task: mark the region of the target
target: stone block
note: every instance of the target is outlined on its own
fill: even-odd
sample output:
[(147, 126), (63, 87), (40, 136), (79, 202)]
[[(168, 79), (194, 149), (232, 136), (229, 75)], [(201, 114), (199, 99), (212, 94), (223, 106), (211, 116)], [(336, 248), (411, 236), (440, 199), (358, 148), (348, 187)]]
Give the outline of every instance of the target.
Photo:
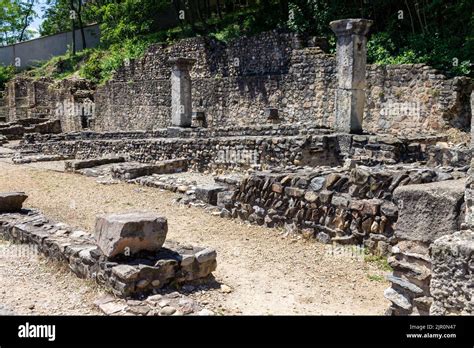
[(105, 157), (103, 158), (90, 159), (82, 160), (66, 161), (65, 164), (65, 171), (76, 171), (81, 169), (94, 167), (107, 164), (125, 162), (125, 161), (124, 157)]
[(167, 219), (154, 213), (148, 212), (135, 212), (133, 213), (113, 214), (98, 216), (96, 220), (95, 229), (95, 237), (98, 245), (107, 258), (111, 258), (129, 251), (132, 254), (142, 251), (156, 251), (160, 249), (165, 241), (168, 229), (167, 224)]
[(219, 186), (212, 185), (209, 185), (205, 186), (198, 186), (195, 191), (196, 199), (200, 200), (206, 203), (213, 205), (217, 205), (217, 197), (218, 193), (224, 191), (224, 188)]
[(23, 202), (29, 197), (23, 192), (0, 192), (0, 213), (8, 213), (20, 211), (22, 207)]
[(461, 207), (464, 201), (464, 180), (446, 181), (424, 184), (401, 186), (394, 191), (394, 197), (398, 206), (399, 212), (399, 216), (396, 228), (396, 236), (401, 239), (430, 243), (442, 236), (451, 234), (458, 230), (463, 219)]
[(233, 206), (233, 201), (234, 191), (223, 191), (217, 193), (217, 206), (221, 208), (229, 209), (230, 210)]

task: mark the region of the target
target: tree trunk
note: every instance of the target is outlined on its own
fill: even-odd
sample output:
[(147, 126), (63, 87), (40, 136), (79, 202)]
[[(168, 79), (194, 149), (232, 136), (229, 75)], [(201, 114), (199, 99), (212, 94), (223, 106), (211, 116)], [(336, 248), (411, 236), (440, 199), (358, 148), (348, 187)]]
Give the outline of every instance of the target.
[[(72, 55), (74, 56), (76, 53), (76, 49), (75, 30), (75, 25), (74, 16), (71, 16), (71, 25), (72, 43)], [(70, 0), (70, 7), (71, 11), (74, 11), (74, 0)]]
[(82, 10), (82, 0), (79, 0), (78, 3), (78, 10), (77, 12), (79, 25), (80, 27), (82, 43), (82, 49), (83, 49), (87, 48), (85, 35), (83, 21), (82, 23), (82, 18), (81, 14)]

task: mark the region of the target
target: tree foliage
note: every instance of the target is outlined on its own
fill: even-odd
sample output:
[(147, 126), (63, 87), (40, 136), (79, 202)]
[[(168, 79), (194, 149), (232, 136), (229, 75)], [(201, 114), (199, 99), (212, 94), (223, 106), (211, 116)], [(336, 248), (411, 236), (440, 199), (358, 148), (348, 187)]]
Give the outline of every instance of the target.
[(19, 0), (0, 0), (0, 45), (6, 45), (15, 43), (29, 39), (33, 35), (33, 31), (29, 30), (28, 27), (30, 25), (36, 14), (33, 8), (34, 4), (34, 0), (29, 0), (25, 1)]
[[(474, 17), (472, 0), (212, 0), (91, 0), (85, 5), (82, 17), (85, 23), (99, 22), (101, 26), (102, 39), (102, 48), (120, 45), (125, 42), (129, 45), (135, 43), (139, 46), (145, 42), (156, 41), (172, 42), (183, 37), (202, 35), (209, 35), (225, 41), (244, 35), (251, 35), (268, 30), (277, 29), (296, 32), (305, 35), (323, 36), (329, 38), (334, 48), (334, 36), (328, 25), (330, 21), (343, 18), (367, 18), (373, 20), (368, 47), (368, 59), (370, 63), (384, 64), (403, 63), (426, 63), (454, 74), (472, 74), (472, 58), (474, 54)], [(46, 13), (46, 19), (42, 27), (43, 33), (52, 33), (69, 28), (67, 0), (48, 0), (52, 6)], [(163, 11), (168, 8), (175, 11), (178, 27), (162, 30)]]

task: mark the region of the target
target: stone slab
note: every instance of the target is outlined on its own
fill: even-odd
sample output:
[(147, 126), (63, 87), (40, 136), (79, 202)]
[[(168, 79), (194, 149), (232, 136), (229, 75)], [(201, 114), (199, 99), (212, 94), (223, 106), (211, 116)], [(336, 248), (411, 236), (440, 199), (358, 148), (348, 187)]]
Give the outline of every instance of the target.
[(397, 203), (399, 210), (399, 217), (397, 222), (395, 234), (398, 238), (408, 240), (430, 243), (442, 236), (454, 233), (459, 229), (460, 224), (463, 220), (462, 205), (464, 201), (464, 194), (465, 180), (451, 180), (432, 183), (401, 186), (394, 191), (394, 197)]
[(102, 215), (97, 217), (95, 227), (95, 236), (97, 243), (101, 250), (107, 257), (112, 258), (121, 254), (134, 254), (144, 250), (149, 251), (156, 251), (160, 249), (165, 241), (168, 228), (166, 218), (150, 212), (134, 212), (129, 213)]
[(24, 192), (0, 192), (0, 213), (16, 212), (21, 210), (23, 203), (28, 197)]

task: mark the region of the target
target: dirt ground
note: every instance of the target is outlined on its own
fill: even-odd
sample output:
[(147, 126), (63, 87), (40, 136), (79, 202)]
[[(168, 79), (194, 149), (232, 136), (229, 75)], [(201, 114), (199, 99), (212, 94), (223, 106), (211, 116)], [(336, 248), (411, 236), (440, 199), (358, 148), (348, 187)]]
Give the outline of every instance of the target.
[[(214, 274), (217, 281), (231, 288), (224, 292), (216, 290), (194, 295), (219, 314), (280, 314), (347, 315), (351, 314), (382, 315), (390, 303), (383, 298), (383, 290), (389, 286), (383, 277), (388, 273), (373, 263), (365, 262), (362, 256), (352, 256), (354, 249), (345, 249), (346, 253), (334, 255), (332, 247), (315, 242), (283, 236), (282, 231), (250, 225), (236, 220), (228, 220), (206, 213), (200, 208), (179, 206), (172, 202), (176, 195), (170, 192), (123, 183), (112, 185), (101, 185), (93, 178), (48, 170), (40, 166), (12, 165), (0, 159), (0, 191), (25, 191), (29, 196), (24, 206), (38, 208), (51, 218), (92, 232), (96, 214), (100, 213), (145, 210), (155, 211), (167, 217), (169, 225), (168, 238), (185, 243), (214, 247), (218, 253), (218, 267)], [(92, 283), (75, 278), (71, 273), (58, 271), (57, 266), (43, 262), (26, 262), (10, 257), (0, 257), (0, 305), (20, 313), (36, 312), (28, 308), (36, 298), (46, 307), (36, 314), (95, 314), (92, 302), (101, 293)]]

